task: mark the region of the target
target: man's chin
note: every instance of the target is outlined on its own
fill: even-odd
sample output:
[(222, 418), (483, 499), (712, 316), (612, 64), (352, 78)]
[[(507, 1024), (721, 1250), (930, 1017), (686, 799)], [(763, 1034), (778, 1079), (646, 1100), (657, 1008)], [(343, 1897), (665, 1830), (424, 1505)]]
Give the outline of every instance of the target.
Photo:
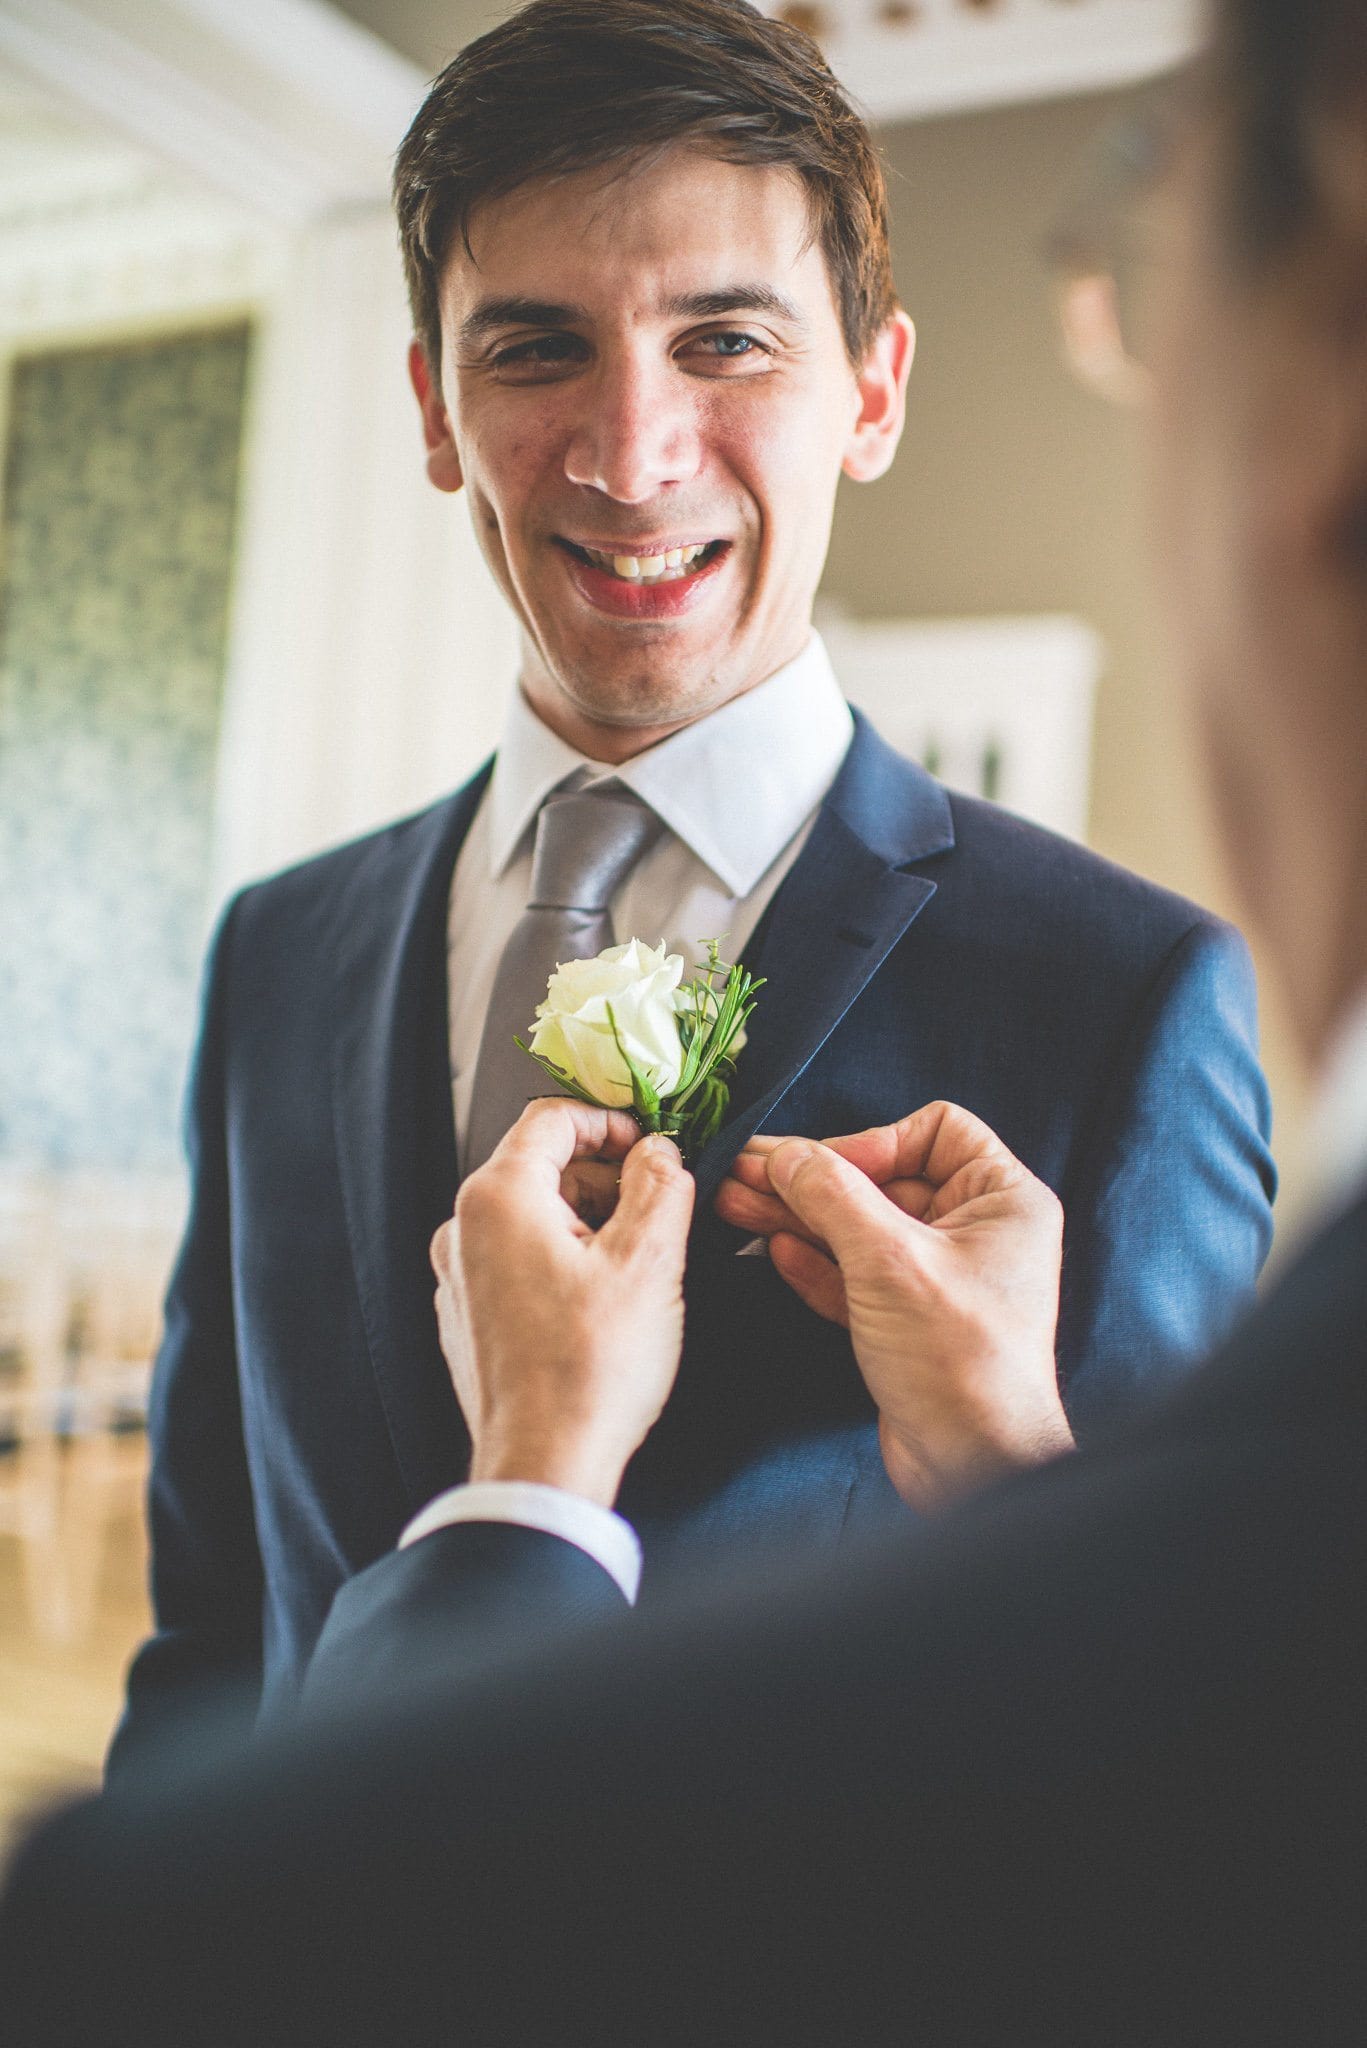
[(534, 706), (549, 725), (558, 723), (556, 712), (623, 738), (639, 732), (645, 745), (663, 729), (677, 729), (709, 714), (738, 692), (712, 673), (685, 677), (638, 671), (606, 683), (601, 675), (560, 677), (545, 699), (540, 692), (528, 690)]

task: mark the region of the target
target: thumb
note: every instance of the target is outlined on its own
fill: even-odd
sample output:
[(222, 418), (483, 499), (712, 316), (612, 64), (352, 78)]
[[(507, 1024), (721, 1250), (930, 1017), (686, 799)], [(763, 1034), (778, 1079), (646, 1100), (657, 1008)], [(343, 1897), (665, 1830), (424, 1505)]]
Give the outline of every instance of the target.
[(805, 1139), (788, 1140), (769, 1155), (767, 1162), (771, 1183), (795, 1216), (816, 1236), (823, 1240), (842, 1266), (868, 1248), (870, 1239), (906, 1230), (906, 1219), (876, 1184), (831, 1148)]
[(678, 1257), (682, 1265), (695, 1194), (695, 1182), (683, 1165), (677, 1146), (667, 1137), (652, 1135), (638, 1141), (622, 1164), (619, 1198), (614, 1213), (598, 1234), (598, 1241), (619, 1256), (630, 1257), (645, 1251)]

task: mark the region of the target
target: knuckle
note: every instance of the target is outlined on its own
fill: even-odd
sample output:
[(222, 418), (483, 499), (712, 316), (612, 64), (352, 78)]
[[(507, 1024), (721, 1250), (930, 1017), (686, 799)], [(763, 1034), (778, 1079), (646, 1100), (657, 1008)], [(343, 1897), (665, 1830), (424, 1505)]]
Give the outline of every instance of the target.
[(429, 1257), (434, 1272), (439, 1280), (448, 1275), (453, 1270), (455, 1259), (455, 1225), (449, 1220), (441, 1225), (434, 1234), (429, 1247)]

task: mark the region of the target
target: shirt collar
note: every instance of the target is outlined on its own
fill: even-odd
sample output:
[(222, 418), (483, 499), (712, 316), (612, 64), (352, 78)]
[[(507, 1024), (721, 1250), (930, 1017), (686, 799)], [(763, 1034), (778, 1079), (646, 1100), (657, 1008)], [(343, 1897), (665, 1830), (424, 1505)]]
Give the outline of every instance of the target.
[(814, 633), (802, 653), (767, 680), (616, 768), (593, 762), (548, 730), (518, 690), (510, 704), (490, 787), (490, 873), (496, 879), (512, 861), (547, 795), (572, 778), (580, 786), (613, 777), (643, 799), (735, 897), (747, 896), (831, 787), (851, 740), (854, 726), (820, 637)]
[(1347, 1011), (1335, 1035), (1313, 1105), (1309, 1132), (1318, 1201), (1325, 1216), (1342, 1209), (1367, 1181), (1367, 990), (1365, 986)]

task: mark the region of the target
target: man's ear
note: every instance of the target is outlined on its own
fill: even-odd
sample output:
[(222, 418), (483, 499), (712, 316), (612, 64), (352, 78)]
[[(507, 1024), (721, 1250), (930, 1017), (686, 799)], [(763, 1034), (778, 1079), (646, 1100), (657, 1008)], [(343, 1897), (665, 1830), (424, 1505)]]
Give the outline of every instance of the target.
[(883, 476), (894, 458), (904, 423), (907, 386), (915, 350), (915, 327), (906, 313), (899, 308), (878, 334), (856, 380), (861, 407), (848, 442), (842, 466), (844, 473), (857, 482), (870, 481)]
[(438, 381), (434, 377), (420, 342), (414, 338), (410, 345), (408, 360), (410, 379), (420, 407), (427, 458), (427, 474), (434, 487), (447, 492), (457, 492), (462, 488), (463, 480), (459, 457)]

